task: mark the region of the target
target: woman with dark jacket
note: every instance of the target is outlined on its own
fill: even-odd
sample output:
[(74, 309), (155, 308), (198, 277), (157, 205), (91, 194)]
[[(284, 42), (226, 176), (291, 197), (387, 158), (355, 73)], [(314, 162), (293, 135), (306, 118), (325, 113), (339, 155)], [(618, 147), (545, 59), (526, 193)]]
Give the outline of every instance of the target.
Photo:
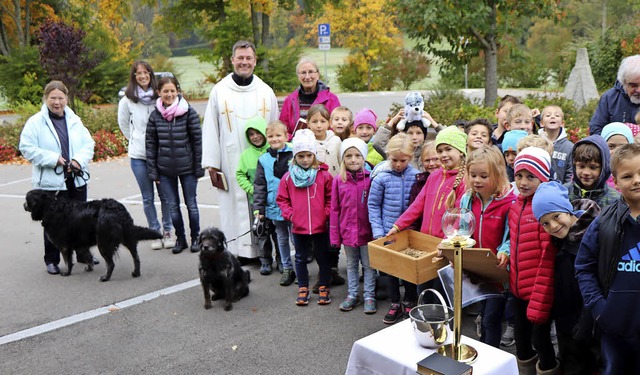
[(179, 86), (175, 77), (162, 77), (158, 83), (158, 97), (155, 111), (150, 115), (146, 133), (146, 147), (147, 167), (149, 176), (152, 180), (160, 182), (160, 187), (169, 202), (172, 220), (176, 235), (176, 244), (171, 251), (176, 255), (188, 247), (186, 240), (185, 229), (180, 208), (180, 201), (178, 193), (178, 180), (182, 188), (183, 197), (188, 210), (191, 240), (191, 252), (199, 251), (198, 237), (200, 232), (199, 219), (199, 213), (196, 196), (198, 178), (204, 176), (204, 171), (201, 167), (202, 147), (202, 137), (199, 116), (179, 92)]

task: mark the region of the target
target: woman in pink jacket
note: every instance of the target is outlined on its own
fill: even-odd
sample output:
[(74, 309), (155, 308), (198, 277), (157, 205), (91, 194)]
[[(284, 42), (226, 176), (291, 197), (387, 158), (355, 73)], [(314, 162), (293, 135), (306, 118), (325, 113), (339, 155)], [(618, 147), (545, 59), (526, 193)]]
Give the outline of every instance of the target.
[(337, 96), (330, 91), (329, 87), (319, 80), (320, 76), (320, 72), (316, 63), (312, 60), (303, 58), (296, 66), (296, 73), (300, 82), (300, 86), (285, 98), (279, 118), (288, 128), (289, 140), (293, 137), (296, 130), (306, 128), (307, 112), (313, 104), (321, 104), (325, 106), (330, 114), (335, 108), (340, 106), (340, 102)]
[(375, 296), (375, 281), (374, 270), (370, 267), (368, 249), (368, 242), (373, 239), (368, 213), (368, 195), (371, 183), (369, 171), (364, 168), (368, 150), (367, 144), (359, 138), (353, 137), (345, 140), (341, 145), (340, 153), (342, 161), (339, 175), (334, 178), (331, 197), (330, 230), (331, 247), (338, 248), (344, 243), (347, 261), (348, 295), (340, 305), (340, 311), (351, 311), (360, 301), (358, 296), (359, 276), (359, 264), (362, 264), (364, 275), (364, 312), (371, 315), (377, 311)]
[(298, 280), (299, 290), (296, 304), (300, 306), (308, 305), (309, 299), (309, 278), (307, 266), (308, 251), (313, 251), (319, 268), (319, 291), (318, 304), (325, 305), (331, 303), (329, 286), (331, 269), (328, 256), (329, 248), (328, 222), (329, 217), (332, 181), (326, 164), (319, 163), (315, 156), (316, 148), (315, 136), (311, 130), (304, 129), (297, 132), (293, 140), (294, 157), (287, 173), (281, 179), (276, 202), (282, 211), (283, 218), (292, 223), (292, 237), (296, 251), (295, 260), (295, 269)]

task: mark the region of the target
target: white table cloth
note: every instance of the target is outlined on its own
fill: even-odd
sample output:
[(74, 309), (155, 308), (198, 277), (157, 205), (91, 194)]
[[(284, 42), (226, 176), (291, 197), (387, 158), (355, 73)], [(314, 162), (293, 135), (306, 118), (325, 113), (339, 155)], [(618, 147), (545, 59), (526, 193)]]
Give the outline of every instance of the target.
[[(351, 375), (371, 374), (386, 375), (415, 375), (418, 362), (436, 350), (421, 347), (415, 339), (412, 326), (410, 320), (406, 320), (354, 342), (347, 366), (346, 374)], [(475, 348), (478, 352), (478, 357), (472, 365), (474, 375), (489, 374), (512, 375), (518, 375), (516, 356), (509, 353), (464, 336), (462, 336), (462, 342)]]

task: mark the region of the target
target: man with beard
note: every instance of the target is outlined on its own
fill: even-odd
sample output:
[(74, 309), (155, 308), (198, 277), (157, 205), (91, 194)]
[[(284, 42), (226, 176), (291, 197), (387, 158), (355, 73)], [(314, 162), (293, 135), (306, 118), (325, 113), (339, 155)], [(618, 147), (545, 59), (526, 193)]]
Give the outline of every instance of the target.
[(634, 55), (624, 58), (620, 65), (617, 76), (617, 80), (614, 87), (605, 92), (600, 99), (598, 106), (589, 124), (589, 132), (591, 135), (596, 134), (600, 134), (603, 127), (612, 122), (635, 123), (635, 118), (640, 106), (640, 55)]
[(213, 178), (217, 178), (216, 172), (222, 171), (227, 178), (228, 191), (219, 190), (219, 200), (220, 227), (230, 241), (227, 249), (235, 255), (248, 258), (254, 258), (258, 256), (256, 248), (251, 245), (250, 227), (253, 215), (249, 206), (246, 192), (240, 188), (235, 179), (235, 173), (242, 151), (249, 146), (245, 134), (245, 125), (248, 120), (258, 116), (263, 117), (268, 123), (277, 120), (279, 116), (277, 99), (272, 89), (258, 77), (253, 74), (257, 61), (256, 49), (253, 43), (246, 41), (238, 41), (233, 46), (231, 59), (234, 72), (228, 75), (215, 85), (211, 91), (202, 126), (203, 147), (202, 167), (208, 169)]

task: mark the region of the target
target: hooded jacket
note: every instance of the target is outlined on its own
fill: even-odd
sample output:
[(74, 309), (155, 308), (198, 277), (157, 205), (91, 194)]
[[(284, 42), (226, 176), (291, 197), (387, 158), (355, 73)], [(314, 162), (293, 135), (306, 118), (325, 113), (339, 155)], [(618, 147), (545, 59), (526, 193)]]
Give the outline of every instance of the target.
[(588, 228), (582, 240), (575, 262), (576, 276), (585, 305), (591, 312), (600, 330), (615, 336), (636, 339), (640, 338), (640, 320), (637, 315), (640, 308), (640, 274), (637, 270), (637, 248), (639, 225), (630, 214), (629, 207), (622, 197), (613, 204), (605, 208)]
[(339, 176), (333, 179), (331, 198), (330, 227), (330, 242), (333, 247), (338, 247), (343, 244), (350, 247), (358, 247), (366, 244), (373, 239), (372, 232), (369, 220), (368, 207), (368, 197), (371, 181), (369, 175), (371, 173), (365, 170), (357, 173), (346, 172), (346, 181), (343, 182)]
[(520, 194), (509, 210), (508, 217), (510, 237), (510, 288), (514, 296), (522, 300), (529, 301), (526, 313), (528, 320), (537, 324), (545, 323), (549, 319), (554, 297), (554, 273), (555, 259), (557, 251), (551, 240), (550, 236), (537, 221), (532, 210), (532, 196), (524, 197)]
[[(551, 156), (551, 168), (555, 171), (557, 180), (563, 184), (571, 182), (573, 177), (573, 164), (572, 153), (574, 145), (567, 137), (566, 129), (562, 127), (557, 138), (553, 143), (554, 150)], [(538, 132), (547, 139), (547, 135), (543, 128)]]
[[(291, 139), (295, 130), (295, 127), (300, 117), (299, 100), (299, 93), (302, 87), (299, 87), (286, 97), (283, 103), (279, 119), (288, 127), (289, 139)], [(340, 102), (337, 96), (330, 91), (329, 87), (319, 80), (317, 83), (318, 87), (318, 91), (317, 96), (312, 105), (317, 104), (321, 104), (325, 106), (330, 114), (336, 107), (340, 106)]]
[[(426, 183), (414, 201), (395, 223), (399, 230), (407, 229), (417, 218), (422, 217), (421, 232), (437, 237), (441, 238), (445, 237), (442, 227), (441, 219), (446, 211), (446, 201), (449, 194), (453, 189), (454, 182), (458, 173), (458, 169), (447, 170), (442, 167), (428, 175)], [(465, 192), (465, 184), (463, 179), (456, 189), (456, 199), (455, 206), (458, 206), (461, 199)]]
[(635, 116), (639, 109), (640, 105), (632, 103), (623, 86), (619, 81), (616, 81), (614, 87), (606, 91), (601, 97), (597, 107), (589, 123), (589, 134), (593, 135), (601, 133), (603, 127), (612, 122), (635, 123)]
[[(611, 174), (610, 165), (610, 153), (607, 145), (603, 138), (599, 135), (591, 135), (577, 142), (574, 147), (572, 153), (573, 167), (573, 182), (563, 185), (567, 188), (569, 195), (569, 200), (572, 201), (578, 199), (590, 199), (596, 202), (602, 208), (608, 206), (617, 200), (620, 195), (616, 190), (607, 185), (607, 180)], [(601, 171), (593, 188), (587, 190), (580, 181), (576, 172), (575, 157), (575, 149), (580, 145), (586, 143), (591, 143), (597, 146), (600, 153), (600, 158), (599, 162), (601, 166)]]
[(286, 220), (292, 223), (292, 233), (308, 235), (322, 233), (326, 233), (328, 229), (331, 199), (332, 177), (327, 170), (328, 168), (326, 164), (321, 163), (318, 168), (315, 182), (311, 186), (299, 188), (295, 186), (293, 181), (288, 171), (282, 178), (279, 187), (276, 201), (282, 212), (282, 217)]
[(256, 172), (254, 183), (253, 206), (261, 215), (265, 215), (269, 219), (279, 221), (283, 221), (282, 213), (276, 202), (276, 199), (281, 179), (288, 170), (289, 163), (293, 157), (293, 152), (288, 143), (282, 150), (275, 150), (271, 147), (267, 149), (267, 152), (259, 157)]
[[(40, 111), (28, 119), (21, 133), (19, 147), (22, 154), (32, 165), (32, 184), (34, 188), (46, 190), (67, 190), (64, 177), (59, 166), (56, 171), (57, 160), (61, 154), (60, 140), (49, 115), (48, 107), (44, 103)], [(95, 143), (89, 131), (82, 123), (81, 119), (67, 105), (64, 109), (64, 115), (66, 120), (69, 143), (69, 159), (77, 161), (84, 173), (84, 178), (78, 176), (73, 180), (76, 187), (85, 186), (89, 179), (88, 166), (93, 157)]]
[(146, 131), (146, 154), (148, 173), (150, 178), (155, 181), (159, 180), (160, 175), (175, 177), (185, 174), (193, 174), (197, 177), (204, 177), (204, 170), (201, 166), (202, 150), (202, 137), (199, 114), (194, 110), (183, 97), (179, 95), (179, 106), (188, 108), (186, 113), (176, 117), (171, 121), (167, 121), (157, 109), (150, 116)]
[[(236, 177), (238, 185), (249, 195), (249, 202), (251, 205), (253, 201), (254, 183), (257, 165), (259, 157), (265, 153), (269, 147), (269, 145), (266, 140), (266, 122), (260, 116), (247, 121), (245, 128), (245, 136), (249, 147), (242, 152), (236, 171)], [(260, 133), (264, 139), (262, 146), (256, 146), (252, 144), (247, 133), (252, 129)]]
[(368, 202), (369, 217), (372, 228), (372, 233), (374, 238), (379, 238), (385, 236), (392, 227), (400, 215), (406, 210), (409, 205), (409, 198), (412, 186), (415, 182), (415, 175), (420, 172), (409, 164), (405, 170), (400, 173), (396, 172), (392, 169), (387, 161), (377, 165), (372, 173), (371, 187)]

